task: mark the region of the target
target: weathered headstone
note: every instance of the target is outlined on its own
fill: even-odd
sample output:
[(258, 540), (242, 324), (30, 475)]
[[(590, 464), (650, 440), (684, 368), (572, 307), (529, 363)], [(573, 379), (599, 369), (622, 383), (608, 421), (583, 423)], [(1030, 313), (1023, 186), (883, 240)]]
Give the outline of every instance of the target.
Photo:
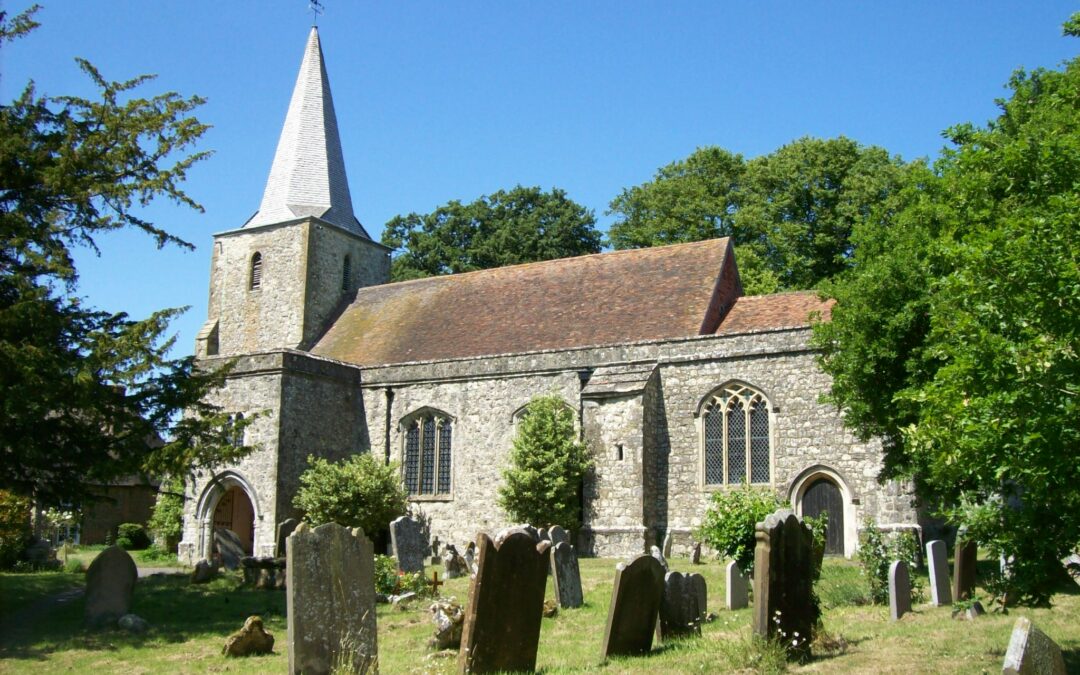
[(1066, 671), (1063, 656), (1059, 646), (1050, 638), (1036, 627), (1025, 617), (1019, 617), (1014, 625), (1003, 666), (1002, 675), (1065, 675)]
[(672, 556), (673, 542), (673, 537), (670, 530), (666, 532), (666, 533), (662, 543), (662, 551), (665, 558), (669, 558)]
[(538, 538), (541, 540), (546, 540), (550, 541), (550, 537), (547, 528), (540, 528), (538, 531)]
[(735, 561), (730, 561), (726, 567), (726, 572), (725, 576), (726, 582), (725, 605), (728, 610), (736, 610), (745, 608), (749, 606), (748, 587), (748, 580), (746, 576)]
[(114, 625), (123, 616), (129, 613), (138, 571), (136, 565), (130, 555), (120, 546), (111, 546), (102, 551), (91, 563), (86, 573), (85, 610), (84, 614), (86, 624), (92, 628), (104, 627)]
[(272, 653), (275, 640), (272, 634), (265, 630), (261, 616), (249, 616), (245, 621), (242, 627), (227, 638), (222, 652), (224, 656), (235, 657), (244, 657)]
[(669, 568), (667, 561), (658, 546), (653, 545), (650, 550), (652, 557), (658, 561), (666, 572)]
[(568, 534), (561, 526), (555, 525), (548, 531), (548, 537), (554, 546), (561, 542), (570, 543), (569, 536)]
[(753, 633), (768, 639), (780, 639), (791, 655), (808, 657), (813, 628), (819, 617), (811, 598), (813, 578), (813, 536), (811, 530), (789, 509), (780, 509), (757, 524), (753, 587), (755, 603), (753, 609)]
[(375, 611), (374, 566), (374, 547), (360, 528), (350, 530), (334, 523), (327, 523), (311, 529), (302, 523), (287, 540), (287, 616), (289, 667), (291, 673), (329, 673), (336, 666), (346, 663), (357, 669), (377, 662), (377, 637)]
[(574, 547), (566, 542), (559, 542), (552, 547), (551, 568), (555, 593), (561, 608), (575, 608), (582, 606), (583, 598), (578, 560)]
[(430, 544), (427, 539), (424, 524), (418, 520), (409, 516), (401, 516), (390, 523), (390, 530), (393, 555), (397, 561), (399, 570), (407, 573), (424, 572), (426, 554), (430, 549)]
[(966, 528), (962, 528), (956, 539), (954, 549), (954, 567), (952, 583), (952, 595), (955, 600), (965, 600), (970, 598), (975, 590), (977, 554), (977, 543), (966, 538)]
[(276, 534), (275, 557), (283, 559), (286, 555), (286, 540), (295, 530), (299, 523), (298, 519), (288, 518), (279, 523), (277, 527)]
[(457, 550), (453, 544), (447, 544), (443, 551), (442, 556), (444, 571), (444, 577), (447, 579), (454, 579), (465, 575), (469, 573), (469, 567), (465, 559)]
[(692, 549), (691, 556), (691, 564), (696, 565), (701, 564), (701, 556), (702, 542), (695, 542)]
[(241, 541), (236, 533), (226, 528), (215, 528), (213, 533), (214, 543), (214, 548), (217, 552), (221, 565), (230, 570), (236, 570), (241, 564), (241, 559), (247, 555)]
[(934, 540), (926, 543), (927, 559), (931, 592), (931, 602), (933, 606), (952, 605), (952, 600), (947, 563), (945, 542), (940, 540)]
[(908, 567), (905, 561), (897, 560), (890, 564), (888, 581), (890, 612), (891, 619), (895, 621), (900, 619), (904, 615), (912, 610), (910, 577)]
[(675, 638), (691, 635), (700, 635), (701, 612), (699, 605), (697, 592), (688, 576), (678, 572), (668, 572), (664, 579), (664, 587), (659, 612), (659, 632), (661, 639), (665, 641)]
[(429, 646), (437, 650), (454, 649), (459, 649), (460, 645), (464, 620), (464, 611), (454, 598), (438, 600), (429, 606), (435, 628), (434, 636), (429, 642)]
[(701, 622), (705, 622), (708, 614), (707, 607), (707, 584), (705, 578), (700, 574), (695, 573), (688, 576), (692, 590), (696, 597), (700, 614), (699, 619)]
[(636, 655), (648, 652), (651, 648), (664, 588), (664, 568), (654, 556), (642, 554), (636, 557), (629, 563), (619, 563), (617, 567), (605, 630), (601, 657), (605, 659), (613, 655)]
[(205, 559), (196, 563), (190, 578), (192, 584), (198, 584), (208, 583), (216, 577), (218, 572), (217, 566)]
[(477, 534), (478, 571), (470, 589), (459, 655), (458, 670), (462, 673), (479, 673), (503, 671), (534, 671), (541, 625), (547, 572), (550, 562), (550, 541), (539, 542), (533, 534), (521, 528), (510, 528), (499, 533), (494, 541), (484, 533)]

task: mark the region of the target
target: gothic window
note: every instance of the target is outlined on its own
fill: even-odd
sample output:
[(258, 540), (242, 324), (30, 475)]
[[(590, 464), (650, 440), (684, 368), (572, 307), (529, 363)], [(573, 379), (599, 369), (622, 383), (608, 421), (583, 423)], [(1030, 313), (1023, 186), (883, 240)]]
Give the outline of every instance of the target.
[(425, 411), (405, 422), (404, 475), (405, 486), (410, 496), (447, 495), (451, 494), (452, 472), (452, 422), (447, 415), (431, 411)]
[(261, 288), (262, 270), (262, 256), (260, 252), (255, 252), (251, 259), (249, 289), (254, 290)]
[(342, 291), (349, 291), (351, 286), (351, 260), (349, 255), (345, 255), (343, 263), (342, 280)]
[(721, 388), (709, 396), (702, 409), (703, 463), (705, 485), (765, 484), (771, 483), (771, 443), (768, 402), (762, 393), (742, 384), (732, 383)]

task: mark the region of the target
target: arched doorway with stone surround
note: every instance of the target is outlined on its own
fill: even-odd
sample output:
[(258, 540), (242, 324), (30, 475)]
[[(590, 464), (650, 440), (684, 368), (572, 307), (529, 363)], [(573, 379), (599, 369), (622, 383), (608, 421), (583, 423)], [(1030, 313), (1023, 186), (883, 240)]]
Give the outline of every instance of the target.
[(800, 516), (817, 516), (823, 512), (829, 513), (829, 520), (826, 538), (826, 553), (843, 555), (849, 557), (854, 554), (857, 547), (857, 517), (855, 511), (856, 499), (848, 483), (839, 472), (825, 465), (816, 465), (803, 470), (791, 483), (788, 493), (789, 500), (796, 514)]
[(249, 482), (241, 475), (232, 471), (226, 471), (214, 477), (205, 487), (196, 507), (196, 515), (201, 528), (199, 558), (209, 558), (213, 549), (213, 528), (226, 528), (237, 534), (246, 553), (252, 556), (257, 549), (258, 541), (256, 524), (258, 520), (260, 511), (256, 492)]

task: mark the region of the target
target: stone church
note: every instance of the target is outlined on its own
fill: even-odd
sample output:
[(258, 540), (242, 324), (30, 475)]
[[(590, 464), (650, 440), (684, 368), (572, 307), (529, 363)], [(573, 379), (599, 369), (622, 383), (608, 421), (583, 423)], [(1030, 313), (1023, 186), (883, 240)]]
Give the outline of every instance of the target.
[(533, 396), (555, 393), (572, 412), (596, 465), (584, 488), (579, 551), (598, 556), (639, 554), (671, 533), (677, 551), (687, 546), (714, 493), (743, 483), (771, 487), (799, 513), (830, 512), (829, 551), (849, 555), (856, 549), (858, 525), (868, 517), (884, 528), (917, 527), (917, 510), (903, 485), (876, 482), (882, 461), (879, 442), (861, 442), (843, 427), (839, 411), (818, 401), (830, 381), (817, 367), (809, 341), (811, 315), (829, 316), (830, 304), (809, 293), (744, 296), (731, 243), (727, 239), (614, 252), (389, 284), (390, 250), (372, 239), (353, 213), (329, 83), (317, 31), (312, 28), (259, 210), (243, 226), (214, 235), (207, 321), (197, 336), (197, 357), (205, 364), (236, 363), (215, 401), (234, 416), (256, 416), (239, 440), (259, 448), (237, 464), (201, 474), (188, 487), (181, 557), (193, 561), (210, 555), (214, 526), (232, 528), (254, 555), (272, 555), (277, 522), (298, 515), (292, 501), (309, 454), (336, 459), (367, 451), (399, 466), (413, 507), (431, 518), (432, 534), (445, 542), (463, 542), (510, 524), (495, 500), (518, 420)]

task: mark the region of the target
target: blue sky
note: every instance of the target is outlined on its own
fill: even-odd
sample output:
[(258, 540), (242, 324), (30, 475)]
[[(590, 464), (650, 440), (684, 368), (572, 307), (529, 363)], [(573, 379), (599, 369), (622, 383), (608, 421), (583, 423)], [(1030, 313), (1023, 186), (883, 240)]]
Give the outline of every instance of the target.
[[(937, 156), (945, 127), (964, 121), (982, 123), (995, 115), (994, 104), (1014, 68), (1055, 67), (1076, 55), (1080, 42), (1061, 36), (1060, 25), (1076, 7), (1068, 2), (614, 2), (325, 2), (319, 22), (356, 213), (375, 239), (386, 221), (398, 214), (428, 211), (452, 199), (467, 200), (518, 184), (558, 187), (595, 212), (603, 230), (608, 224), (607, 205), (622, 189), (649, 180), (656, 169), (705, 145), (717, 145), (750, 156), (767, 153), (801, 136), (846, 136), (908, 158)], [(155, 223), (197, 245), (196, 251), (157, 250), (148, 239), (127, 232), (101, 237), (102, 256), (80, 252), (81, 294), (99, 308), (144, 316), (157, 308), (192, 306), (174, 325), (178, 338), (174, 355), (188, 354), (206, 313), (211, 234), (241, 226), (259, 203), (312, 18), (306, 0), (140, 1), (42, 0), (41, 29), (0, 51), (0, 100), (13, 99), (31, 77), (42, 93), (90, 95), (93, 90), (72, 59), (86, 57), (110, 80), (155, 72), (146, 94), (171, 90), (208, 98), (197, 117), (213, 126), (199, 147), (215, 154), (192, 172), (185, 189), (207, 209), (202, 215), (164, 202), (148, 211)], [(25, 3), (8, 1), (1, 6), (16, 13)]]

